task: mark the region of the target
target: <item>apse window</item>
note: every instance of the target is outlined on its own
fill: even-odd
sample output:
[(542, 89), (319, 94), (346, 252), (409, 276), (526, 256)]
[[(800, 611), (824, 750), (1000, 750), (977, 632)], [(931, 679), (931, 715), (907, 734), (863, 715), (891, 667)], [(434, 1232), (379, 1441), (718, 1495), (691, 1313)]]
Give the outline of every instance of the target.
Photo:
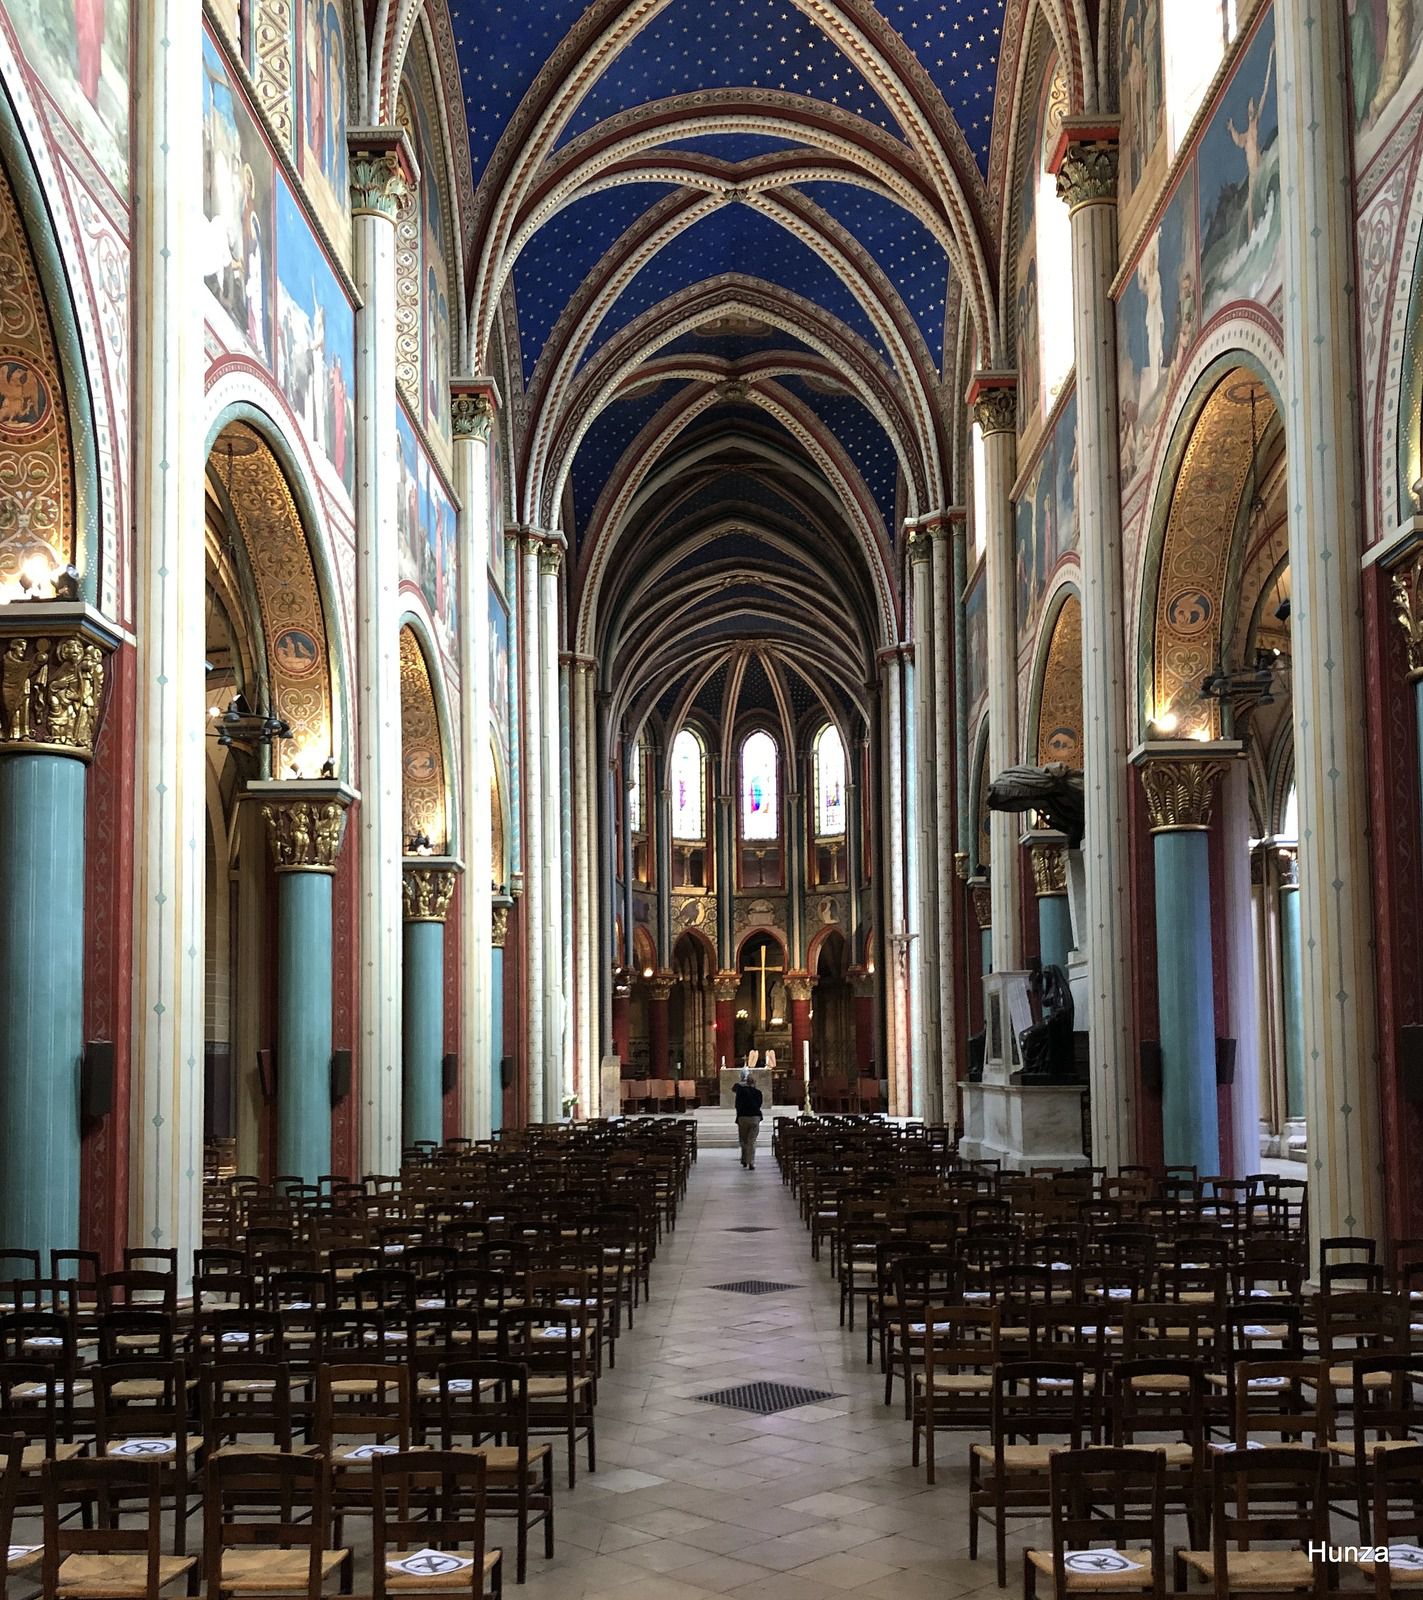
[(815, 864), (816, 884), (825, 886), (843, 884), (846, 880), (846, 761), (844, 744), (838, 729), (832, 724), (826, 724), (815, 739), (813, 747), (815, 826)]
[(1043, 411), (1049, 411), (1061, 393), (1074, 364), (1073, 265), (1070, 215), (1066, 205), (1057, 198), (1057, 178), (1051, 166), (1061, 126), (1061, 111), (1067, 104), (1066, 85), (1055, 75), (1052, 85), (1042, 147), (1040, 151), (1035, 243), (1039, 269), (1037, 284), (1038, 305), (1037, 311)]
[(779, 779), (779, 753), (775, 739), (765, 730), (755, 730), (743, 740), (740, 752), (740, 883), (744, 889), (779, 887), (781, 880)]
[(705, 785), (706, 751), (700, 735), (690, 727), (682, 727), (673, 743), (669, 775), (673, 879), (673, 887), (681, 889), (706, 889), (708, 881), (707, 868)]
[(1236, 0), (1163, 0), (1162, 39), (1167, 120), (1168, 156), (1175, 156), (1237, 30)]

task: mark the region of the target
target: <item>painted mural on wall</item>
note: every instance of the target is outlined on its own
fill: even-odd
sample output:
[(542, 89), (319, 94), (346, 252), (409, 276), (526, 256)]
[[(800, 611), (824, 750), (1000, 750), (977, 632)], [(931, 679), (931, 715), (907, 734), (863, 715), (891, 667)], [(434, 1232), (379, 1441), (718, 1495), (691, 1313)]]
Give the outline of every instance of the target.
[(1351, 85), (1354, 112), (1356, 161), (1361, 168), (1367, 164), (1403, 111), (1423, 88), (1423, 0), (1346, 0), (1349, 32)]
[(1137, 188), (1166, 125), (1161, 35), (1161, 0), (1122, 0), (1119, 23), (1121, 120), (1119, 182), (1123, 202)]
[(224, 342), (270, 366), (272, 359), (274, 228), (274, 175), (272, 155), (235, 86), (226, 58), (211, 38), (205, 36), (203, 108), (204, 128), (203, 197), (205, 224), (202, 253), (204, 279), (225, 316)]
[(285, 181), (280, 181), (277, 199), (277, 278), (276, 377), (315, 452), (329, 461), (349, 497), (354, 493), (354, 403), (355, 327), (352, 307)]
[(294, 126), (298, 131), (298, 164), (309, 198), (319, 219), (336, 241), (344, 245), (349, 235), (349, 177), (345, 113), (346, 93), (346, 43), (340, 8), (335, 0), (301, 0), (299, 29), (301, 70), (297, 75)]
[(1122, 478), (1124, 486), (1148, 465), (1154, 432), (1182, 359), (1194, 340), (1196, 325), (1196, 240), (1194, 172), (1186, 171), (1157, 228), (1146, 240), (1132, 276), (1121, 292), (1118, 309), (1119, 406)]
[(445, 217), (446, 197), (441, 178), (440, 145), (429, 116), (434, 90), (428, 74), (422, 71), (423, 89), (411, 97), (417, 157), (421, 174), (419, 189), (421, 406), (427, 431), (441, 443), (450, 444), (450, 419), (449, 396), (451, 331), (449, 285), (449, 261)]
[(4, 0), (4, 9), (13, 26), (19, 47), (59, 112), (72, 129), (78, 144), (88, 150), (120, 193), (128, 193), (130, 148), (130, 0)]
[(492, 581), (488, 587), (490, 694), (492, 720), (499, 749), (507, 766), (509, 758), (509, 729), (508, 725), (510, 654), (509, 619), (506, 607)]
[(453, 504), (402, 406), (396, 423), (399, 443), (397, 502), (401, 581), (414, 584), (424, 596), (443, 644), (448, 647), (453, 643), (457, 628), (455, 551), (457, 523)]
[(1038, 456), (1015, 507), (1015, 561), (1017, 596), (1017, 623), (1020, 642), (1025, 648), (1033, 640), (1049, 584), (1063, 556), (1076, 548), (1078, 537), (1075, 490), (1077, 426), (1075, 390), (1062, 405), (1050, 436)]
[(1281, 240), (1278, 116), (1276, 97), (1274, 17), (1271, 11), (1257, 29), (1204, 131), (1197, 155), (1203, 322), (1231, 300), (1252, 299), (1265, 303), (1280, 280)]
[(986, 591), (983, 569), (982, 566), (965, 593), (963, 605), (968, 674), (968, 701), (970, 706), (974, 706), (986, 691), (987, 644)]

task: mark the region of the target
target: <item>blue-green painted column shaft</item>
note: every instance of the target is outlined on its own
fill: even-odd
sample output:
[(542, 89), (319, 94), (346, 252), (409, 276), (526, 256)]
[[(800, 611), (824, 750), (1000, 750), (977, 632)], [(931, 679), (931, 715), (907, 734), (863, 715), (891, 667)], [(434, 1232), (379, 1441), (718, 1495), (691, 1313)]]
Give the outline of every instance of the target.
[(502, 931), (496, 924), (496, 938), (491, 954), (490, 1008), (491, 1012), (489, 1033), (491, 1056), (488, 1066), (491, 1082), (491, 1132), (498, 1133), (502, 1127), (503, 1097), (501, 1062), (504, 1052), (504, 952)]
[(443, 991), (445, 928), (442, 920), (407, 920), (404, 926), (403, 1000), (403, 1143), (408, 1146), (418, 1141), (443, 1141)]
[(1305, 1118), (1306, 1108), (1302, 1022), (1303, 1015), (1302, 956), (1300, 941), (1300, 906), (1298, 881), (1282, 883), (1279, 894), (1282, 1023), (1286, 1090), (1285, 1116), (1291, 1120)]
[(331, 1087), (333, 972), (332, 904), (334, 884), (330, 873), (319, 870), (286, 870), (278, 872), (278, 926), (276, 1026), (277, 1051), (276, 1064), (278, 1109), (277, 1168), (280, 1174), (296, 1175), (309, 1184), (331, 1170)]
[(0, 1239), (7, 1248), (39, 1248), (46, 1272), (51, 1249), (71, 1250), (78, 1246), (80, 1143), (79, 1068), (83, 1045), (83, 960), (86, 773), (80, 759), (48, 754), (17, 754), (0, 757), (0, 1153)]
[(1037, 901), (1040, 960), (1043, 967), (1056, 966), (1066, 968), (1072, 944), (1071, 920), (1067, 895), (1052, 894), (1040, 896)]
[(1215, 1064), (1216, 1038), (1214, 1011), (1209, 852), (1209, 836), (1202, 828), (1157, 831), (1154, 835), (1158, 994), (1162, 1072), (1163, 1157), (1167, 1165), (1193, 1165), (1201, 1175), (1220, 1172)]

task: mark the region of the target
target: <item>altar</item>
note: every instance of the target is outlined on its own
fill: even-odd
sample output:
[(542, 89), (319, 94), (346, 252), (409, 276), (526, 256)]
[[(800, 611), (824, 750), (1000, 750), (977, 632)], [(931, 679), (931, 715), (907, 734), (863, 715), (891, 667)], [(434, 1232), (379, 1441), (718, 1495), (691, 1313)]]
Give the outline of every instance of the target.
[[(719, 1073), (719, 1105), (723, 1108), (732, 1108), (734, 1104), (734, 1086), (743, 1079), (743, 1070), (723, 1068)], [(763, 1115), (769, 1119), (773, 1100), (771, 1070), (763, 1068), (753, 1068), (750, 1073), (751, 1082), (761, 1092), (763, 1100)]]

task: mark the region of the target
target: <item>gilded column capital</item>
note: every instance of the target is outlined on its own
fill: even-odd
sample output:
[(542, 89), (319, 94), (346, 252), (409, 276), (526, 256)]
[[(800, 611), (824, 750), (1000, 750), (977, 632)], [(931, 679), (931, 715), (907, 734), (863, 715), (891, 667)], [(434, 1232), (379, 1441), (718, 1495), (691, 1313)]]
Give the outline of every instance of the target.
[(1140, 769), (1153, 834), (1207, 830), (1210, 825), (1217, 783), (1227, 770), (1225, 761), (1209, 758), (1196, 759), (1172, 757), (1148, 759), (1141, 763)]
[(494, 397), (485, 390), (474, 391), (455, 388), (451, 396), (451, 421), (452, 435), (456, 441), (466, 440), (486, 444), (491, 435), (496, 409)]
[(1394, 569), (1390, 576), (1390, 588), (1394, 617), (1404, 635), (1407, 657), (1407, 681), (1416, 683), (1423, 680), (1423, 551), (1419, 551), (1411, 562)]
[(401, 203), (418, 179), (418, 170), (406, 134), (398, 127), (355, 129), (349, 133), (350, 155), (349, 169), (353, 216), (376, 215), (394, 223)]
[(1030, 853), (1036, 898), (1062, 896), (1067, 893), (1067, 859), (1066, 846), (1059, 844), (1034, 844)]
[(506, 943), (511, 905), (506, 902), (495, 902), (491, 909), (491, 940), (493, 948), (503, 950)]
[(1069, 142), (1057, 170), (1056, 189), (1058, 197), (1066, 203), (1070, 214), (1088, 205), (1113, 205), (1117, 198), (1119, 151), (1115, 140), (1096, 138)]
[(992, 908), (991, 885), (987, 880), (970, 879), (968, 883), (976, 920), (981, 931), (988, 931), (992, 925)]
[(930, 561), (932, 553), (932, 532), (928, 529), (911, 529), (907, 536), (908, 553), (910, 561), (917, 564)]
[(355, 792), (335, 781), (305, 782), (264, 781), (247, 785), (247, 797), (259, 801), (277, 874), (308, 873), (330, 875), (335, 872), (344, 836), (348, 810)]
[(998, 433), (1016, 433), (1017, 424), (1016, 405), (1016, 376), (1011, 373), (982, 372), (975, 374), (970, 385), (967, 398), (974, 417), (985, 437)]
[(651, 1000), (655, 1002), (666, 1003), (677, 980), (676, 974), (668, 971), (658, 971), (646, 980)]
[(718, 1003), (728, 1003), (734, 1001), (740, 986), (741, 976), (739, 972), (724, 970), (716, 973), (712, 981), (714, 997)]
[(458, 872), (456, 865), (448, 860), (407, 859), (404, 864), (402, 882), (405, 922), (443, 923), (446, 919)]
[(0, 755), (49, 754), (91, 762), (103, 712), (107, 657), (118, 642), (90, 607), (70, 602), (18, 602), (6, 608), (0, 631)]
[(794, 1002), (808, 1002), (812, 998), (815, 981), (814, 977), (807, 973), (787, 973), (784, 981), (788, 998)]
[(539, 542), (538, 553), (539, 572), (541, 576), (557, 576), (561, 569), (563, 557), (563, 546), (558, 540), (546, 537)]

